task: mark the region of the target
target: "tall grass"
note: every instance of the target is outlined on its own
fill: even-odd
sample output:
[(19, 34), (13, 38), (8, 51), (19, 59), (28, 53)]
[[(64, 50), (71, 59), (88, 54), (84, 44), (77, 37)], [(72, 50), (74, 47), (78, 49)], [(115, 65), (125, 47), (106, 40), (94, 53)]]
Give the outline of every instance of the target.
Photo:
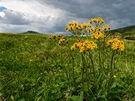
[[(67, 44), (63, 46), (61, 46), (55, 42), (58, 40), (53, 41), (49, 39), (49, 35), (42, 35), (36, 34), (32, 35), (28, 34), (0, 34), (0, 94), (2, 100), (11, 101), (50, 101), (56, 101), (71, 100), (78, 101), (75, 99), (79, 99), (80, 101), (86, 97), (90, 98), (91, 96), (87, 95), (87, 93), (82, 93), (82, 76), (88, 75), (87, 74), (80, 76), (81, 72), (86, 63), (85, 62), (84, 57), (75, 51), (71, 51)], [(124, 40), (125, 44), (125, 48), (124, 52), (119, 55), (116, 55), (117, 60), (114, 61), (115, 63), (116, 70), (113, 84), (112, 84), (110, 93), (111, 95), (112, 101), (117, 101), (115, 100), (124, 101), (131, 101), (135, 99), (135, 75), (134, 77), (135, 71), (135, 62), (134, 64), (135, 58), (135, 42), (130, 40)], [(88, 91), (87, 87), (91, 88), (92, 87), (91, 83), (85, 81), (90, 78), (85, 78), (83, 85), (84, 85), (83, 89), (87, 92), (87, 91), (92, 94), (90, 90)], [(76, 37), (72, 36), (67, 37), (69, 46), (73, 45), (73, 43), (77, 41)], [(105, 95), (100, 97), (100, 100), (104, 100)], [(95, 99), (86, 99), (90, 101)], [(101, 83), (105, 83), (103, 79)], [(99, 96), (102, 92), (98, 92)], [(85, 58), (90, 58), (85, 55)], [(85, 66), (85, 71), (87, 69)], [(82, 95), (84, 98), (81, 98)], [(97, 91), (99, 90), (96, 88)]]

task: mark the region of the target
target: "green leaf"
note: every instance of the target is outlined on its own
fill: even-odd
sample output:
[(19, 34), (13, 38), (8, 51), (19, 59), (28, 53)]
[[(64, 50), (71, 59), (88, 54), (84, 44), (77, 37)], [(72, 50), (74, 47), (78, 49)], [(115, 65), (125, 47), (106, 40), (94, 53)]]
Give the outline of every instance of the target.
[(116, 82), (114, 82), (111, 87), (111, 88), (115, 88), (116, 86)]
[(84, 92), (82, 90), (80, 93), (79, 101), (83, 101), (84, 97)]
[(79, 101), (79, 96), (73, 96), (75, 95), (71, 96), (68, 98), (72, 100), (70, 101)]

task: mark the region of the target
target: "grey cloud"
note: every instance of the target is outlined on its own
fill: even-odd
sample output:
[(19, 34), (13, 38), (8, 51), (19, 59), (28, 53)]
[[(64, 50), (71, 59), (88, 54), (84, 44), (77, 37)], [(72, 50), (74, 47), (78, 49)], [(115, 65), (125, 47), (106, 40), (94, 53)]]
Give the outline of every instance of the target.
[[(135, 16), (135, 0), (124, 0), (126, 1), (120, 0), (85, 0), (87, 1), (81, 0), (69, 0), (65, 1), (61, 0), (55, 0), (55, 3), (54, 0), (48, 0), (50, 1), (45, 1), (43, 2), (50, 4), (48, 5), (52, 5), (57, 8), (63, 9), (68, 12), (69, 12), (74, 15), (72, 16), (75, 18), (88, 20), (89, 18), (101, 16), (106, 22), (107, 23), (112, 25), (113, 24), (109, 22), (111, 22), (116, 23), (114, 24), (118, 26), (111, 26), (114, 28), (126, 26), (135, 24), (134, 18)], [(128, 23), (127, 21), (128, 18)], [(117, 21), (119, 22), (116, 22)]]
[[(9, 24), (11, 28), (8, 30), (15, 31), (14, 29), (18, 29), (18, 31), (27, 30), (31, 29), (34, 30), (44, 33), (50, 33), (61, 32), (65, 32), (64, 28), (69, 21), (73, 21), (75, 20), (81, 23), (87, 23), (87, 22), (90, 18), (97, 17), (102, 17), (105, 21), (107, 23), (111, 26), (112, 29), (118, 28), (130, 25), (135, 25), (135, 19), (134, 21), (135, 15), (135, 0), (54, 0), (39, 0), (39, 4), (40, 3), (43, 5), (48, 5), (55, 8), (56, 10), (60, 10), (61, 12), (57, 18), (54, 14), (54, 17), (50, 15), (44, 14), (43, 16), (31, 15), (32, 16), (30, 20), (26, 17), (28, 16), (26, 13), (26, 15), (21, 12), (18, 12), (6, 10), (4, 11), (5, 15), (5, 17), (0, 17), (0, 22), (4, 24)], [(0, 24), (0, 27), (4, 29), (2, 30), (6, 30), (6, 26)], [(14, 25), (14, 27), (12, 26), (10, 25)]]
[(23, 17), (26, 16), (22, 13), (9, 10), (4, 10), (5, 16), (6, 17), (0, 17), (2, 23), (10, 24), (17, 25), (25, 25), (29, 23), (29, 21)]

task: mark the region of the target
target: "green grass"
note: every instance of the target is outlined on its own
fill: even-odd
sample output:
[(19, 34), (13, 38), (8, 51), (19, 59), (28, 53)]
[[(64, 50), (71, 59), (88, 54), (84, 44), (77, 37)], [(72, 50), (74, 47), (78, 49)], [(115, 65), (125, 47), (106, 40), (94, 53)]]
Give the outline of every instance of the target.
[[(65, 95), (67, 91), (68, 87), (68, 84), (65, 73), (62, 71), (65, 71), (65, 67), (71, 65), (67, 63), (71, 60), (67, 60), (69, 56), (68, 55), (69, 50), (65, 46), (61, 48), (55, 43), (49, 40), (49, 35), (39, 34), (0, 34), (0, 85), (0, 89), (1, 99), (8, 101), (61, 101), (65, 100)], [(135, 75), (134, 77), (135, 71), (135, 41), (129, 40), (124, 40), (125, 42), (125, 50), (121, 55), (118, 60), (118, 64), (116, 64), (116, 68), (120, 68), (120, 72), (119, 72), (115, 75), (119, 75), (118, 79), (118, 83), (114, 89), (112, 90), (113, 94), (118, 95), (117, 101), (119, 99), (123, 100), (121, 101), (135, 100)], [(74, 37), (68, 37), (69, 40), (74, 41)], [(78, 57), (76, 53), (73, 55), (78, 59), (77, 61), (79, 62), (79, 57)], [(76, 73), (76, 78), (80, 75)]]

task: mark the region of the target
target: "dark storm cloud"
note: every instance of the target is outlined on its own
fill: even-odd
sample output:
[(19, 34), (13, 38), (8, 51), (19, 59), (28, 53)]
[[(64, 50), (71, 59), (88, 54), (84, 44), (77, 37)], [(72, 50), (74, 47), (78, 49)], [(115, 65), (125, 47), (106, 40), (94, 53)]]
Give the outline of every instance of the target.
[[(96, 17), (100, 16), (101, 17), (108, 23), (110, 23), (113, 28), (121, 27), (130, 25), (134, 25), (135, 23), (134, 19), (135, 17), (135, 0), (65, 0), (67, 1), (61, 0), (55, 0), (55, 3), (54, 0), (47, 0), (49, 1), (44, 1), (44, 3), (49, 3), (47, 4), (52, 5), (57, 8), (64, 9), (64, 10), (69, 12), (73, 14), (75, 16), (73, 17), (86, 19), (88, 20), (89, 18)], [(112, 24), (113, 22), (113, 26)]]
[[(97, 17), (102, 17), (105, 21), (106, 23), (110, 25), (112, 29), (131, 25), (135, 25), (135, 19), (134, 21), (135, 15), (135, 0), (39, 0), (35, 0), (32, 2), (25, 0), (15, 0), (11, 1), (9, 0), (8, 2), (3, 0), (4, 1), (0, 1), (1, 2), (3, 2), (3, 7), (8, 8), (0, 12), (0, 25), (1, 29), (0, 31), (15, 31), (19, 32), (20, 31), (33, 30), (38, 31), (44, 33), (50, 33), (65, 32), (64, 28), (69, 21), (77, 21), (81, 23), (87, 23), (87, 22), (90, 18)], [(23, 9), (14, 4), (19, 2), (22, 1), (23, 5), (19, 5), (25, 8), (25, 7), (28, 9)]]

